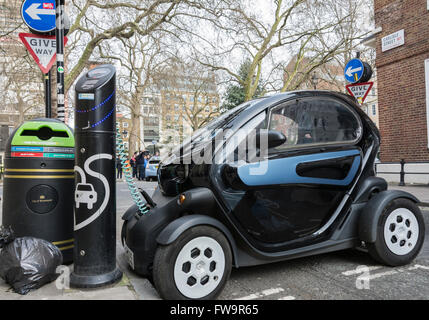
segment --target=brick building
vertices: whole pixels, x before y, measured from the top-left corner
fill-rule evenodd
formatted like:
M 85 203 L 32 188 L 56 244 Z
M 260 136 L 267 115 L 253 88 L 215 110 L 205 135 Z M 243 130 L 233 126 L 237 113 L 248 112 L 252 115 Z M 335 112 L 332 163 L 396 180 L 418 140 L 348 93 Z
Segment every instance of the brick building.
M 379 126 L 382 139 L 380 158 L 382 162 L 397 162 L 401 159 L 408 161 L 420 161 L 429 162 L 429 0 L 374 0 L 375 25 L 374 40 L 376 51 L 376 60 L 378 87 Z

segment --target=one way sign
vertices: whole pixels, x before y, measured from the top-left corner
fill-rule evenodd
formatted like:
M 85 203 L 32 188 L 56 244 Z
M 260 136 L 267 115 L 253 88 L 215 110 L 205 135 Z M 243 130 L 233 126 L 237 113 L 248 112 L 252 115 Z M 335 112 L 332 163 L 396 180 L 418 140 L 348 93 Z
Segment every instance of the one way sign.
M 38 65 L 41 70 L 44 74 L 48 73 L 55 61 L 56 55 L 56 40 L 55 36 L 41 36 L 33 34 L 24 33 L 20 33 L 19 36 L 21 40 Z M 64 37 L 64 46 L 67 42 L 67 37 Z

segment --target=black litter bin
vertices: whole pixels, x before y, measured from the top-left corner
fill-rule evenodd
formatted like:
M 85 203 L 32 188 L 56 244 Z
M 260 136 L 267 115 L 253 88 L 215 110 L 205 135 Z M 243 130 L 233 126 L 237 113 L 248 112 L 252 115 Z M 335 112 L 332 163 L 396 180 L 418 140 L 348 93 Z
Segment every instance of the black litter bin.
M 38 119 L 25 122 L 16 129 L 7 142 L 5 154 L 3 198 L 2 225 L 11 226 L 18 237 L 30 236 L 48 240 L 58 247 L 62 251 L 64 263 L 71 263 L 73 259 L 73 249 L 74 245 L 73 232 L 74 220 L 73 216 L 74 198 L 74 136 L 72 130 L 62 122 L 54 119 Z

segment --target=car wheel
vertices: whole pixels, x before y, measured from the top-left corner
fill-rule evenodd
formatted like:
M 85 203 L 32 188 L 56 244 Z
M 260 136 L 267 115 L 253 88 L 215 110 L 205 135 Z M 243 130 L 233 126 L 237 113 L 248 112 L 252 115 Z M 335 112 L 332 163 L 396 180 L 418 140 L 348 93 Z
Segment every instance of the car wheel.
M 206 226 L 196 226 L 186 231 L 175 241 L 169 245 L 158 247 L 154 258 L 153 275 L 155 286 L 162 298 L 174 300 L 193 299 L 213 299 L 217 297 L 225 285 L 231 272 L 232 262 L 232 256 L 230 247 L 228 241 L 222 233 L 214 228 Z
M 384 264 L 391 266 L 400 266 L 410 263 L 418 254 L 421 249 L 424 242 L 425 228 L 424 220 L 421 212 L 415 203 L 407 199 L 402 198 L 394 200 L 385 208 L 378 221 L 376 242 L 368 245 L 368 250 L 371 256 L 376 260 Z

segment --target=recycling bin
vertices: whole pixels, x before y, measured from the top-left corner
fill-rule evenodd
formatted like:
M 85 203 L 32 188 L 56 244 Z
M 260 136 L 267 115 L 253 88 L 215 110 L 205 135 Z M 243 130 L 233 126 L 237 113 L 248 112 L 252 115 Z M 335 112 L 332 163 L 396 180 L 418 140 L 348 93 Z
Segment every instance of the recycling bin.
M 2 221 L 3 226 L 11 226 L 17 237 L 28 236 L 44 239 L 51 242 L 59 248 L 63 255 L 63 262 L 67 264 L 73 262 L 73 249 L 74 245 L 73 232 L 74 219 L 73 215 L 74 201 L 74 135 L 72 129 L 59 120 L 53 119 L 38 119 L 25 122 L 18 127 L 8 139 L 5 152 Z

